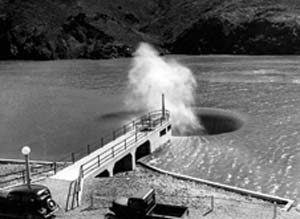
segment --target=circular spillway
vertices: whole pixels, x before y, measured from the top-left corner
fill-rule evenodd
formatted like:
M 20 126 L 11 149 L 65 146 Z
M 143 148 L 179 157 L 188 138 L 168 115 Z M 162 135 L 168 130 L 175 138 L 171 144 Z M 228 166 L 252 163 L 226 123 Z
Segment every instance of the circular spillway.
M 179 131 L 175 128 L 173 132 L 173 135 L 178 136 L 186 136 L 207 135 L 216 135 L 226 133 L 233 132 L 238 130 L 243 126 L 245 119 L 242 115 L 238 114 L 238 113 L 227 110 L 220 109 L 214 108 L 199 108 L 194 110 L 199 120 L 199 122 L 201 126 L 201 128 L 188 130 L 181 132 Z

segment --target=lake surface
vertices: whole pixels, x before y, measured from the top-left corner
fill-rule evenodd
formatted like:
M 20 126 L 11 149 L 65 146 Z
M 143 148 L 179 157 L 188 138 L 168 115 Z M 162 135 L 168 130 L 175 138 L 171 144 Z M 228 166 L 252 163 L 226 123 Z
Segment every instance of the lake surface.
M 298 199 L 300 184 L 300 132 L 300 57 L 292 56 L 172 56 L 180 62 L 185 64 L 193 70 L 198 82 L 196 93 L 196 107 L 212 107 L 232 110 L 246 115 L 248 119 L 242 129 L 232 133 L 205 137 L 204 141 L 197 141 L 200 145 L 185 150 L 185 157 L 180 149 L 173 144 L 172 153 L 163 152 L 156 159 L 157 165 L 164 168 L 199 177 L 264 192 Z M 29 145 L 32 149 L 32 158 L 50 160 L 57 159 L 100 139 L 104 135 L 140 114 L 129 111 L 123 102 L 128 94 L 127 83 L 127 73 L 130 67 L 130 59 L 117 59 L 113 60 L 68 60 L 39 62 L 25 61 L 0 61 L 0 149 L 1 157 L 10 158 L 21 158 L 20 148 L 24 145 Z M 179 145 L 183 149 L 186 144 L 182 141 Z

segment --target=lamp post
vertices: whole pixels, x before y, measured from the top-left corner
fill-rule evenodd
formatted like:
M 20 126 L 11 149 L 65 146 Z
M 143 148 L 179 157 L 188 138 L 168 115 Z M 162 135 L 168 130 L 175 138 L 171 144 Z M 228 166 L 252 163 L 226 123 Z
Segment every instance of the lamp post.
M 29 155 L 31 151 L 30 147 L 28 146 L 24 146 L 22 149 L 22 154 L 23 154 L 25 158 L 26 174 L 26 179 L 28 187 L 28 188 L 32 188 L 30 186 L 31 182 L 30 175 L 29 160 Z

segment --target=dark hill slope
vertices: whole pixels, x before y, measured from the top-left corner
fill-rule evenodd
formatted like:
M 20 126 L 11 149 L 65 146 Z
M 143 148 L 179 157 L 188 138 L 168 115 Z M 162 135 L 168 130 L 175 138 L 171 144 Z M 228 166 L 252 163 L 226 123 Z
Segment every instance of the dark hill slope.
M 239 0 L 122 0 L 8 0 L 0 0 L 0 59 L 44 59 L 67 58 L 108 58 L 132 55 L 133 49 L 139 41 L 147 41 L 166 51 L 174 53 L 201 54 L 209 53 L 274 54 L 298 54 L 300 50 L 299 36 L 300 30 L 300 8 L 300 2 L 293 0 L 255 0 L 251 1 Z
M 192 26 L 188 28 L 174 41 L 170 43 L 170 47 L 173 52 L 178 53 L 198 54 L 205 53 L 254 54 L 300 54 L 300 16 L 299 3 L 295 1 L 270 1 L 239 1 L 238 8 L 235 6 L 238 4 L 228 1 L 224 2 L 198 19 Z

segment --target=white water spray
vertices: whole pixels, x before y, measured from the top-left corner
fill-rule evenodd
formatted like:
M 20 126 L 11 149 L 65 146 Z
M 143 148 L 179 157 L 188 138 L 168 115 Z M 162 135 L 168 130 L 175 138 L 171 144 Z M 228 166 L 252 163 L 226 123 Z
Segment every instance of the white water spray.
M 172 59 L 165 59 L 159 56 L 158 52 L 152 48 L 149 44 L 141 43 L 135 53 L 131 69 L 128 76 L 129 78 L 129 83 L 130 93 L 127 99 L 127 106 L 135 110 L 143 110 L 148 111 L 160 109 L 161 105 L 161 95 L 165 94 L 166 109 L 170 110 L 173 127 L 179 132 L 182 133 L 201 128 L 200 124 L 197 117 L 193 112 L 191 107 L 194 103 L 194 90 L 197 85 L 196 81 L 191 71 L 186 67 L 178 63 Z

